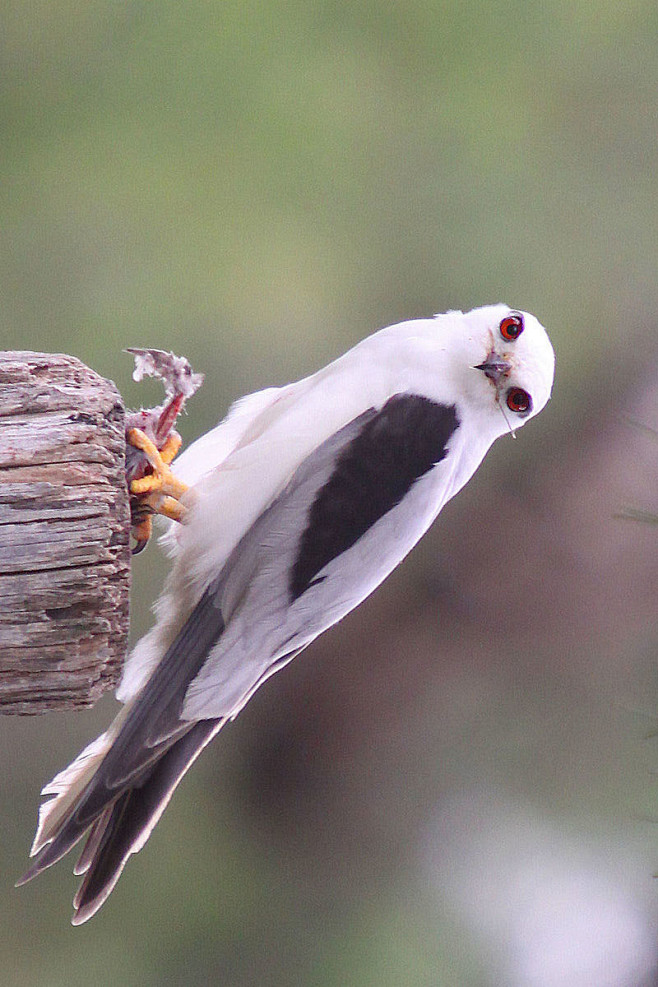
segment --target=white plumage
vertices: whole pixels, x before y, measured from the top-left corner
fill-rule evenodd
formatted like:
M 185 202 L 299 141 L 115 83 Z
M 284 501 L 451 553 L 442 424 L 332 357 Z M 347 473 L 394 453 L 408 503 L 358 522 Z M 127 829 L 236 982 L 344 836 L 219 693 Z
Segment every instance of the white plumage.
M 496 438 L 537 414 L 549 400 L 555 359 L 545 330 L 533 316 L 498 305 L 398 324 L 375 333 L 318 373 L 289 386 L 268 389 L 238 401 L 221 424 L 194 443 L 175 463 L 175 473 L 191 487 L 183 499 L 189 509 L 183 525 L 172 525 L 163 540 L 174 561 L 163 593 L 156 605 L 156 623 L 129 657 L 117 696 L 125 705 L 110 728 L 42 791 L 55 797 L 43 805 L 32 851 L 37 856 L 24 881 L 54 863 L 91 828 L 91 835 L 76 872 L 87 874 L 75 901 L 75 924 L 90 918 L 111 891 L 128 856 L 143 845 L 185 771 L 212 736 L 240 710 L 259 685 L 371 593 L 418 541 L 447 501 L 467 482 Z

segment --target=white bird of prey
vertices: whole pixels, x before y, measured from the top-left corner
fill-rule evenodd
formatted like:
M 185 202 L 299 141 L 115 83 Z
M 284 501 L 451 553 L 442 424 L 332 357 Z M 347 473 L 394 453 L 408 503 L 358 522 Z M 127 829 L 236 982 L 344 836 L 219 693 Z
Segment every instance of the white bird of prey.
M 175 561 L 156 607 L 156 622 L 129 657 L 117 695 L 124 704 L 111 726 L 42 790 L 50 799 L 41 806 L 31 866 L 19 883 L 25 883 L 66 854 L 87 833 L 87 840 L 74 873 L 85 876 L 74 900 L 73 924 L 82 924 L 99 909 L 116 883 L 128 857 L 142 848 L 187 769 L 223 725 L 238 714 L 255 691 L 323 632 L 363 601 L 407 555 L 448 501 L 469 479 L 496 438 L 519 427 L 541 410 L 551 396 L 555 358 L 547 334 L 535 317 L 501 304 L 397 324 L 376 332 L 316 374 L 284 387 L 273 387 L 239 400 L 222 423 L 194 443 L 176 462 L 176 476 L 191 488 L 181 496 L 187 511 L 165 536 Z

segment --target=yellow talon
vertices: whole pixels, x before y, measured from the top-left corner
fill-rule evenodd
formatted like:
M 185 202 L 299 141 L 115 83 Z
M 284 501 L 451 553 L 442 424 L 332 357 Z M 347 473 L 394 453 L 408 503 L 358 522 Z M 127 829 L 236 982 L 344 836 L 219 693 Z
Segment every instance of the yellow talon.
M 127 433 L 127 441 L 134 447 L 139 449 L 143 452 L 157 476 L 161 476 L 165 473 L 167 464 L 163 460 L 160 452 L 150 438 L 140 428 L 131 428 Z
M 160 457 L 165 464 L 170 464 L 178 453 L 182 444 L 182 439 L 178 433 L 171 433 L 160 451 Z
M 170 436 L 164 446 L 162 452 L 158 450 L 154 444 L 142 430 L 137 428 L 133 428 L 128 431 L 127 438 L 130 444 L 144 452 L 153 470 L 153 473 L 132 481 L 130 487 L 132 493 L 137 496 L 153 493 L 159 493 L 166 497 L 178 500 L 188 489 L 187 485 L 178 479 L 169 468 L 169 464 L 173 459 L 181 444 L 180 436 Z
M 133 554 L 139 554 L 146 546 L 152 535 L 152 521 L 150 516 L 147 516 L 132 526 L 132 534 L 136 543 L 133 549 Z
M 132 494 L 139 496 L 160 490 L 163 482 L 162 477 L 155 474 L 151 474 L 141 478 L 131 481 L 130 490 Z
M 184 518 L 187 508 L 180 502 L 180 498 L 187 492 L 188 487 L 174 475 L 169 466 L 180 448 L 182 439 L 176 434 L 170 435 L 162 449 L 158 450 L 154 443 L 141 429 L 133 428 L 127 431 L 127 442 L 144 453 L 153 472 L 131 481 L 130 490 L 132 496 L 137 502 L 132 504 L 133 522 L 132 533 L 137 543 L 135 552 L 142 551 L 152 534 L 151 514 L 159 514 L 180 522 Z
M 161 503 L 159 513 L 173 520 L 182 521 L 187 509 L 187 508 L 176 499 L 172 497 L 166 496 Z

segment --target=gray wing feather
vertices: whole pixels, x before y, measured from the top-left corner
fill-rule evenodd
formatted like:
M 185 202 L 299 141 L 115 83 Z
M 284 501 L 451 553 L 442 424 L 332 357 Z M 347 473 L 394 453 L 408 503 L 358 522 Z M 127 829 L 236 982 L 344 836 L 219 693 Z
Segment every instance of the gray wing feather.
M 318 620 L 322 609 L 309 610 L 304 600 L 291 601 L 290 576 L 310 509 L 318 492 L 327 482 L 341 453 L 376 413 L 376 409 L 369 409 L 325 441 L 301 464 L 284 490 L 248 530 L 229 557 L 217 582 L 217 600 L 226 623 L 225 631 L 187 692 L 182 716 L 189 720 L 210 717 L 236 715 L 261 681 L 268 677 L 273 663 L 285 663 L 334 621 Z
M 381 409 L 369 409 L 320 445 L 299 467 L 286 488 L 246 533 L 226 563 L 216 590 L 227 628 L 186 693 L 182 716 L 188 719 L 235 716 L 260 682 L 270 675 L 273 663 L 287 660 L 362 601 L 392 571 L 423 534 L 442 505 L 447 490 L 445 461 L 451 440 L 460 425 L 455 407 L 437 404 L 420 395 L 394 394 Z

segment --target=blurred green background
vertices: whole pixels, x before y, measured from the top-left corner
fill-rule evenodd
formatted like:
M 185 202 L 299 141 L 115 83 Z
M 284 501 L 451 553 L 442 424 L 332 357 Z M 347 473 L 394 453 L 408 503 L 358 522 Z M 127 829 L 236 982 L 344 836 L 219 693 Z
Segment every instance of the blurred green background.
M 656 723 L 658 711 L 657 530 L 618 518 L 624 507 L 658 508 L 658 439 L 640 426 L 658 427 L 658 195 L 658 7 L 648 0 L 475 3 L 471 0 L 146 2 L 5 0 L 0 11 L 0 348 L 70 352 L 115 381 L 130 405 L 160 401 L 156 384 L 134 385 L 126 345 L 153 346 L 183 352 L 207 378 L 180 427 L 187 441 L 211 427 L 240 394 L 312 372 L 373 329 L 401 319 L 501 300 L 536 313 L 553 336 L 558 362 L 554 400 L 515 442 L 504 439 L 417 550 L 376 595 L 261 691 L 188 776 L 144 852 L 132 860 L 103 912 L 80 930 L 67 925 L 74 882 L 67 862 L 18 892 L 11 885 L 25 867 L 41 786 L 106 724 L 115 708 L 111 697 L 84 714 L 2 719 L 1 982 L 24 985 L 231 985 L 543 987 L 638 987 L 658 983 L 658 864 Z M 154 545 L 134 563 L 133 634 L 144 631 L 165 566 Z

